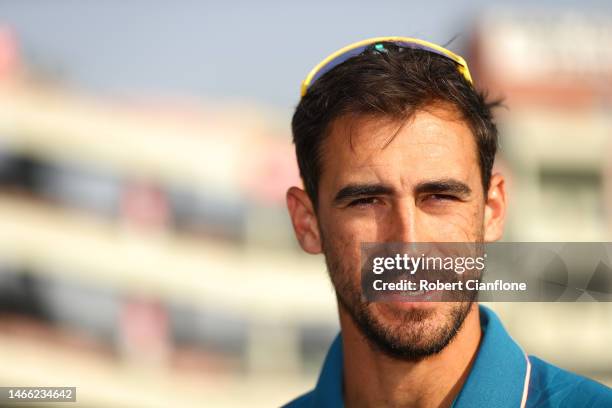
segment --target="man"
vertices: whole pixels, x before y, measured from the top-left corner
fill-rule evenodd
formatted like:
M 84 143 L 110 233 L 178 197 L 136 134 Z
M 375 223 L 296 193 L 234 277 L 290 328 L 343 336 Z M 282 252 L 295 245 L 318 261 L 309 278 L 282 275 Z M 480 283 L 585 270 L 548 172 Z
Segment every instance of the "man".
M 315 389 L 286 405 L 292 407 L 481 407 L 568 406 L 612 407 L 612 391 L 599 383 L 571 374 L 533 357 L 528 357 L 508 335 L 493 312 L 472 302 L 367 302 L 360 291 L 360 244 L 368 242 L 493 242 L 502 236 L 506 206 L 504 177 L 492 172 L 497 146 L 497 131 L 491 111 L 495 105 L 474 89 L 466 61 L 442 47 L 417 39 L 389 37 L 362 41 L 339 50 L 314 68 L 302 85 L 302 97 L 293 117 L 292 130 L 304 190 L 294 186 L 287 191 L 287 204 L 296 236 L 303 250 L 312 254 L 323 253 L 337 298 L 341 332 L 330 348 Z

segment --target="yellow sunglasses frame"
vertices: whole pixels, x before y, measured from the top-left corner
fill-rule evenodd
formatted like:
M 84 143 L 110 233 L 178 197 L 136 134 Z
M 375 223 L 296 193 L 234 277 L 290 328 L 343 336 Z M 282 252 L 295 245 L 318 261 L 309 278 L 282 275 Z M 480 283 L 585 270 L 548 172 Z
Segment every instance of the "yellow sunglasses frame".
M 376 37 L 356 42 L 346 46 L 332 53 L 315 66 L 308 74 L 301 84 L 301 97 L 303 97 L 307 92 L 312 80 L 320 70 L 333 60 L 343 54 L 357 48 L 381 42 L 399 42 L 411 44 L 417 44 L 437 51 L 441 54 L 446 56 L 457 63 L 459 71 L 467 81 L 474 84 L 466 62 L 464 58 L 441 46 L 424 40 L 408 37 L 390 36 L 388 37 Z

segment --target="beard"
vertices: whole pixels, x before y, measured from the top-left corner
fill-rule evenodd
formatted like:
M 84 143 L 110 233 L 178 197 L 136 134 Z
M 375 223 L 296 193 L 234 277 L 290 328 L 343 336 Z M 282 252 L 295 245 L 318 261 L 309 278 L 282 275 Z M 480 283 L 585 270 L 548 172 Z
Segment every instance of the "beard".
M 351 267 L 343 264 L 341 260 L 345 251 L 335 249 L 326 245 L 324 240 L 324 251 L 327 268 L 336 293 L 340 308 L 346 311 L 361 333 L 372 347 L 392 358 L 415 362 L 439 353 L 450 344 L 459 331 L 475 300 L 476 294 L 460 302 L 440 302 L 434 307 L 417 307 L 409 309 L 398 309 L 384 303 L 367 301 L 361 293 L 361 286 L 355 277 L 360 276 Z

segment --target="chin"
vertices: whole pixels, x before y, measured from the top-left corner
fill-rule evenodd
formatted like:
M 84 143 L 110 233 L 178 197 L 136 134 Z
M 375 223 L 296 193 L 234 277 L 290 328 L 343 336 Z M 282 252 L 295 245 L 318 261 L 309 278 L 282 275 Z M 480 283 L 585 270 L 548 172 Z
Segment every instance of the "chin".
M 415 361 L 436 354 L 444 349 L 453 340 L 469 310 L 469 304 L 449 303 L 418 302 L 398 308 L 392 303 L 375 303 L 368 305 L 358 324 L 363 332 L 373 345 L 392 357 Z

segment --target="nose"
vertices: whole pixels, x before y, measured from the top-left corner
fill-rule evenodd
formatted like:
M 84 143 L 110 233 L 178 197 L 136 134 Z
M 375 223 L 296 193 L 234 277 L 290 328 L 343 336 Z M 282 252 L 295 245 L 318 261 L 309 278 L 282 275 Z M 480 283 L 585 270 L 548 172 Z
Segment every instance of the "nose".
M 386 239 L 387 242 L 399 242 L 408 243 L 419 242 L 422 238 L 422 231 L 420 231 L 417 207 L 413 200 L 409 199 L 403 199 L 397 201 L 388 215 L 387 226 L 388 233 Z

